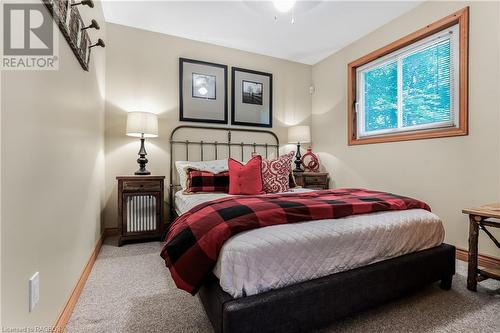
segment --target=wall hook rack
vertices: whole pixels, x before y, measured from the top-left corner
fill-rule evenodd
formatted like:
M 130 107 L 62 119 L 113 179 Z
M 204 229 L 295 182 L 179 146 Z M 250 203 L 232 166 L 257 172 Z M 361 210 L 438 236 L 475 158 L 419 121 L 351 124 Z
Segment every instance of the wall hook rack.
M 92 19 L 88 26 L 85 25 L 83 18 L 79 10 L 79 6 L 87 6 L 90 8 L 94 8 L 95 4 L 93 0 L 42 0 L 42 1 L 48 9 L 59 27 L 59 29 L 65 38 L 72 50 L 76 58 L 84 70 L 88 71 L 91 58 L 90 53 L 91 40 L 88 29 L 94 29 L 99 30 L 100 26 L 96 20 Z M 104 47 L 104 42 L 100 43 L 99 42 L 93 46 L 99 46 Z

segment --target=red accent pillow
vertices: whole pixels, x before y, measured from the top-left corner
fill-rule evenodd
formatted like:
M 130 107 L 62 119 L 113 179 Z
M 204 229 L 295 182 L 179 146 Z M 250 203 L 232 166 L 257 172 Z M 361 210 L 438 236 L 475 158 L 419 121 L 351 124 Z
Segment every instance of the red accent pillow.
M 292 151 L 287 154 L 279 156 L 277 159 L 271 160 L 263 159 L 262 165 L 263 190 L 267 193 L 288 192 L 290 189 L 290 176 L 292 173 L 292 160 L 294 156 L 295 152 Z
M 216 174 L 208 171 L 190 170 L 188 172 L 188 186 L 186 190 L 187 193 L 206 192 L 221 192 L 228 193 L 229 189 L 229 171 L 221 172 Z
M 243 164 L 236 160 L 230 158 L 228 162 L 229 170 L 229 194 L 256 195 L 266 193 L 263 191 L 262 176 L 262 160 L 261 156 L 256 156 L 249 160 L 247 164 Z

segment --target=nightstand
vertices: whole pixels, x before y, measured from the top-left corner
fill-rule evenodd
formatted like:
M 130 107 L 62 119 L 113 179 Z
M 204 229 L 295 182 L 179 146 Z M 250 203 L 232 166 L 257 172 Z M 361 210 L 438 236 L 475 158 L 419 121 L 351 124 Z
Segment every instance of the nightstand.
M 320 190 L 327 189 L 329 188 L 329 174 L 326 172 L 295 172 L 294 170 L 293 174 L 297 185 L 304 188 Z
M 164 193 L 164 176 L 119 176 L 115 178 L 118 180 L 118 222 L 119 234 L 118 245 L 121 246 L 125 241 L 132 240 L 157 239 L 162 240 L 164 230 L 164 211 L 163 207 Z

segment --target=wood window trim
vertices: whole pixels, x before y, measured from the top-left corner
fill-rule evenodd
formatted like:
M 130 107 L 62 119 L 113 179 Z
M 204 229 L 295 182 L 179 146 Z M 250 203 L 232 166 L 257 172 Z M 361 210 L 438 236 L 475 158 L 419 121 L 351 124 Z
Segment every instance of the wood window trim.
M 348 120 L 348 145 L 357 145 L 390 142 L 436 138 L 468 135 L 468 51 L 469 17 L 469 6 L 458 11 L 389 44 L 362 57 L 348 64 L 348 96 L 347 100 Z M 357 68 L 393 52 L 405 47 L 458 23 L 459 35 L 459 110 L 458 112 L 459 122 L 459 127 L 423 130 L 412 132 L 394 134 L 361 138 L 357 138 L 357 130 L 355 109 L 356 95 L 356 72 Z

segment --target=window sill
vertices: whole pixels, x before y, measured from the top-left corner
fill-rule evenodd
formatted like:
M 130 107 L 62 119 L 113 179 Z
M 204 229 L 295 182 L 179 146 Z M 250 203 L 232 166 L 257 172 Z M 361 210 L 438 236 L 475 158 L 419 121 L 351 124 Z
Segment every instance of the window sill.
M 392 142 L 405 141 L 437 138 L 459 136 L 463 136 L 468 135 L 468 130 L 465 126 L 464 128 L 452 128 L 438 129 L 414 132 L 406 133 L 401 133 L 388 135 L 368 137 L 362 138 L 356 138 L 348 137 L 348 146 L 378 143 Z

